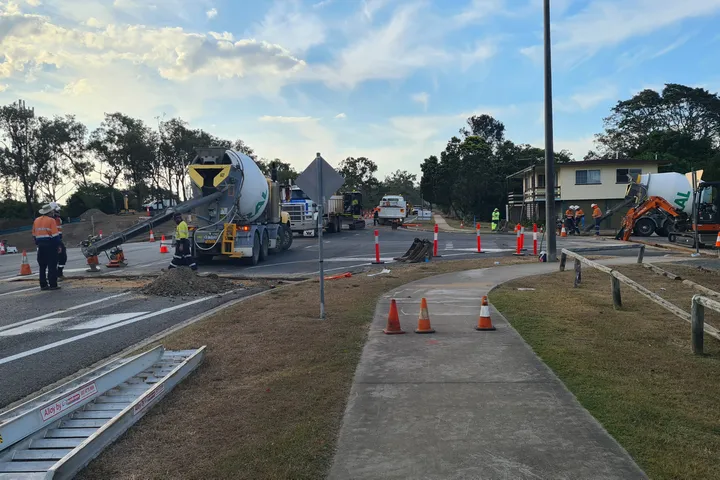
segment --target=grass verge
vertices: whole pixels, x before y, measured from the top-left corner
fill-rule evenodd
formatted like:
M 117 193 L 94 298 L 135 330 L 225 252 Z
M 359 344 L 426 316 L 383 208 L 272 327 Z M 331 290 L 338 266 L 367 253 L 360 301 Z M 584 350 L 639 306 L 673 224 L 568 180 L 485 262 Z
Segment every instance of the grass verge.
M 354 372 L 362 350 L 378 297 L 389 290 L 427 276 L 470 269 L 537 261 L 528 258 L 490 258 L 409 265 L 388 265 L 392 273 L 369 278 L 366 274 L 326 282 L 327 321 L 318 321 L 318 282 L 308 282 L 282 289 L 237 305 L 166 338 L 162 343 L 167 349 L 182 349 L 208 345 L 207 356 L 201 367 L 88 467 L 78 478 L 149 479 L 316 479 L 323 478 L 330 464 Z
M 717 463 L 720 447 L 720 389 L 716 380 L 720 374 L 720 342 L 710 337 L 705 338 L 705 357 L 692 356 L 690 345 L 690 325 L 628 288 L 622 288 L 623 309 L 619 311 L 613 309 L 608 275 L 584 269 L 581 288 L 572 288 L 574 273 L 570 271 L 528 278 L 508 283 L 490 292 L 491 301 L 508 319 L 535 351 L 555 372 L 580 401 L 628 451 L 652 479 L 720 479 Z M 626 274 L 636 280 L 640 278 L 634 268 Z M 532 291 L 517 291 L 520 287 L 536 289 Z

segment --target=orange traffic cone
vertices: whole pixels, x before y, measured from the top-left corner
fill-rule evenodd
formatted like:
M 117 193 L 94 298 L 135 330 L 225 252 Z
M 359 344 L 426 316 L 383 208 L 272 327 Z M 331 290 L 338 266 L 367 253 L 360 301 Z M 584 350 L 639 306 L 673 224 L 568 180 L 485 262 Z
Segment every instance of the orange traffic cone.
M 492 324 L 487 296 L 483 296 L 482 299 L 480 315 L 478 323 L 476 330 L 481 331 L 492 331 L 496 329 Z
M 386 328 L 382 331 L 386 334 L 402 334 L 407 333 L 401 329 L 397 307 L 395 298 L 391 300 L 390 310 Z
M 720 248 L 720 232 L 718 232 L 718 234 L 716 238 L 715 248 Z
M 31 275 L 32 273 L 27 257 L 26 250 L 23 250 L 22 255 L 22 261 L 20 271 L 20 275 L 23 276 L 27 275 Z
M 460 227 L 461 229 L 464 228 L 464 222 L 465 221 L 461 220 Z
M 155 239 L 154 234 L 152 230 L 150 230 L 149 237 L 149 242 L 155 242 Z
M 167 246 L 165 244 L 165 237 L 163 234 L 161 237 L 160 253 L 169 253 Z
M 418 321 L 418 326 L 414 333 L 435 333 L 435 330 L 431 327 L 428 309 L 426 299 L 423 297 L 421 301 L 421 308 Z
M 561 237 L 567 237 L 567 233 L 564 225 L 563 224 L 561 231 Z

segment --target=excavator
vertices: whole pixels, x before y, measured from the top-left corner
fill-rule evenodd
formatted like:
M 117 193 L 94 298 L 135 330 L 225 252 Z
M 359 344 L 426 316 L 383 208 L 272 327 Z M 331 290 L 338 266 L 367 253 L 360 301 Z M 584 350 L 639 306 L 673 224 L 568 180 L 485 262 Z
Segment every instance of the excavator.
M 683 175 L 678 173 L 640 174 L 628 187 L 626 200 L 632 201 L 632 206 L 624 217 L 616 238 L 627 241 L 634 232 L 643 235 L 655 233 L 667 235 L 669 242 L 682 243 L 695 247 L 696 237 L 698 246 L 714 245 L 720 228 L 720 182 L 710 182 L 700 181 L 693 190 L 689 174 Z

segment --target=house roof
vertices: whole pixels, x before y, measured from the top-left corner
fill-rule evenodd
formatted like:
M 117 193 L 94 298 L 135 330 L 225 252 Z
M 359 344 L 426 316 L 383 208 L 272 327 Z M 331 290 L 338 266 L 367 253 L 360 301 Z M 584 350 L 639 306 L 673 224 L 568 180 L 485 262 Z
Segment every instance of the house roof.
M 596 159 L 581 161 L 575 161 L 563 163 L 556 163 L 556 169 L 569 166 L 575 168 L 587 166 L 616 165 L 632 164 L 635 165 L 639 164 L 644 165 L 658 165 L 662 162 L 653 159 L 649 160 L 645 159 L 619 158 L 599 158 L 601 159 Z M 507 179 L 518 177 L 523 175 L 526 173 L 539 168 L 544 169 L 544 164 L 538 164 L 526 168 L 507 176 Z

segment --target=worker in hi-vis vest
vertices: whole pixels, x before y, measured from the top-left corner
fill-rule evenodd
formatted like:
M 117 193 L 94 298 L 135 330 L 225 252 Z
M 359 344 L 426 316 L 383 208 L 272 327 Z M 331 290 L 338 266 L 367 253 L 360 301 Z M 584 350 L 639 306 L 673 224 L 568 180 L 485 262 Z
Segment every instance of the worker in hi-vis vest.
M 491 230 L 494 232 L 498 230 L 498 228 L 500 220 L 500 212 L 498 208 L 496 207 L 492 213 L 492 215 Z
M 581 207 L 578 206 L 577 210 L 575 212 L 575 219 L 576 227 L 580 227 L 584 228 L 585 226 L 585 214 Z
M 190 266 L 192 270 L 197 270 L 197 265 L 192 257 L 191 253 L 189 237 L 189 229 L 187 224 L 180 213 L 177 213 L 173 216 L 177 226 L 175 234 L 175 250 L 172 261 L 168 268 L 170 269 L 182 266 Z
M 595 235 L 598 236 L 600 235 L 600 225 L 602 214 L 602 212 L 597 204 L 593 203 L 591 206 L 593 209 L 592 216 L 595 222 Z
M 39 268 L 39 281 L 41 290 L 56 290 L 60 288 L 57 284 L 57 274 L 58 256 L 60 249 L 60 242 L 58 229 L 54 216 L 55 207 L 50 204 L 46 204 L 39 210 L 40 216 L 35 219 L 32 228 L 32 235 L 37 246 L 37 260 Z

